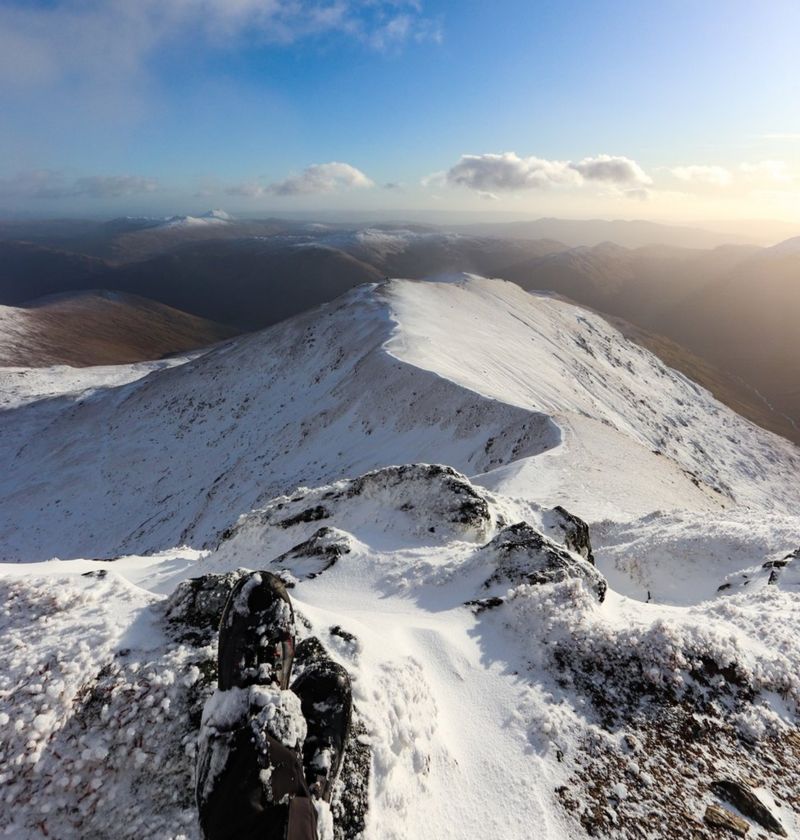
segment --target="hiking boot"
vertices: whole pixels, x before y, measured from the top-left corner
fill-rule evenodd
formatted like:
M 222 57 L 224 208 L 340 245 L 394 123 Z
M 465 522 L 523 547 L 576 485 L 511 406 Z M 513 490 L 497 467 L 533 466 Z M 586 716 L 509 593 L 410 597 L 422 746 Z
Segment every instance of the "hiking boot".
M 308 728 L 303 751 L 303 763 L 307 784 L 313 796 L 329 803 L 341 768 L 345 748 L 350 731 L 352 711 L 352 698 L 350 680 L 346 670 L 328 658 L 311 662 L 292 686 L 292 690 L 300 698 L 302 710 Z
M 226 602 L 220 625 L 218 664 L 218 687 L 223 691 L 232 688 L 246 688 L 253 685 L 274 686 L 284 690 L 288 688 L 294 654 L 295 628 L 293 608 L 284 584 L 279 578 L 267 572 L 253 572 L 242 577 L 236 584 Z

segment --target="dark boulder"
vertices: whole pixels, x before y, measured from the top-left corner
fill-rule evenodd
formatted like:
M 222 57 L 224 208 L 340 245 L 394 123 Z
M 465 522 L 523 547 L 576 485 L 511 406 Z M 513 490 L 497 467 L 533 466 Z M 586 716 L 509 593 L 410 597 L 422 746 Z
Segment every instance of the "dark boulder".
M 240 570 L 223 574 L 209 574 L 187 580 L 180 583 L 164 604 L 164 617 L 171 634 L 179 641 L 201 645 L 208 644 L 216 637 L 225 604 L 235 585 L 245 572 Z
M 580 555 L 593 565 L 595 565 L 588 525 L 583 520 L 571 513 L 561 506 L 556 506 L 550 513 L 549 530 L 552 536 L 553 531 L 564 535 L 561 540 L 568 549 Z

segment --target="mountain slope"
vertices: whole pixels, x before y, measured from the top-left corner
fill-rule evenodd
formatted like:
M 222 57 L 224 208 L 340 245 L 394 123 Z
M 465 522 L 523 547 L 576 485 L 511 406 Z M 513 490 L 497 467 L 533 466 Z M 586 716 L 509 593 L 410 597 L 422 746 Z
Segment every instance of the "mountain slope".
M 540 840 L 616 839 L 713 840 L 721 835 L 706 817 L 709 808 L 733 810 L 715 784 L 738 779 L 763 803 L 758 822 L 751 809 L 741 825 L 759 837 L 765 813 L 791 838 L 800 830 L 798 714 L 800 684 L 794 664 L 798 655 L 800 576 L 783 540 L 800 526 L 799 518 L 774 519 L 763 532 L 716 517 L 690 522 L 660 516 L 626 524 L 607 542 L 602 530 L 597 568 L 570 515 L 489 493 L 449 468 L 409 464 L 270 499 L 218 536 L 204 553 L 183 548 L 108 564 L 84 560 L 15 566 L 0 579 L 4 608 L 1 625 L 10 652 L 0 680 L 0 713 L 33 725 L 10 726 L 0 748 L 0 773 L 14 775 L 0 806 L 0 817 L 18 837 L 46 833 L 70 840 L 91 836 L 200 838 L 193 799 L 193 770 L 201 708 L 213 691 L 220 608 L 243 566 L 279 573 L 291 587 L 301 638 L 316 637 L 350 673 L 354 690 L 356 732 L 347 746 L 344 789 L 334 803 L 342 839 L 474 838 L 476 824 L 489 836 L 526 840 L 533 824 Z M 659 568 L 666 603 L 628 597 L 616 590 L 649 583 Z M 649 569 L 637 568 L 636 538 L 661 555 Z M 714 591 L 728 577 L 731 594 Z
M 560 301 L 529 295 L 510 283 L 469 278 L 441 283 L 399 281 L 359 288 L 333 303 L 254 335 L 239 338 L 203 356 L 114 389 L 62 397 L 58 412 L 50 403 L 0 414 L 0 454 L 8 467 L 0 481 L 2 551 L 6 560 L 141 553 L 183 543 L 199 546 L 260 501 L 303 484 L 318 484 L 391 463 L 444 461 L 498 489 L 514 486 L 545 503 L 568 499 L 584 517 L 615 509 L 633 514 L 690 504 L 699 509 L 718 509 L 734 501 L 785 510 L 800 498 L 794 475 L 799 463 L 796 448 L 743 421 L 692 383 L 622 337 L 598 317 Z M 643 498 L 635 480 L 619 481 L 615 474 L 620 461 L 636 465 L 650 476 L 651 491 Z
M 94 291 L 53 296 L 33 301 L 22 307 L 0 307 L 0 366 L 43 367 L 54 365 L 82 366 L 128 364 L 204 347 L 235 335 L 238 331 L 140 297 L 113 292 Z
M 746 422 L 585 309 L 499 281 L 461 276 L 437 283 L 396 281 L 364 286 L 317 310 L 189 358 L 111 369 L 35 371 L 0 415 L 0 547 L 0 598 L 5 667 L 0 674 L 1 823 L 13 837 L 200 837 L 192 789 L 203 705 L 213 693 L 221 606 L 244 567 L 276 572 L 291 586 L 301 638 L 315 637 L 352 675 L 356 721 L 333 809 L 339 840 L 398 840 L 427 836 L 467 840 L 477 831 L 510 840 L 562 840 L 597 837 L 613 840 L 716 840 L 720 813 L 758 837 L 768 823 L 795 838 L 800 832 L 800 678 L 798 449 Z M 747 810 L 730 786 L 762 805 Z

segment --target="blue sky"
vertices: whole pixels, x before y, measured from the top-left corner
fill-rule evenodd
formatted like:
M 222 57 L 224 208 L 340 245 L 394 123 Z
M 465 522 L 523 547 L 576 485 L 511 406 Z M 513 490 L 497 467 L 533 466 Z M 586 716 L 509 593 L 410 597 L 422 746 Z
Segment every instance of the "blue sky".
M 217 204 L 253 215 L 315 209 L 407 209 L 545 215 L 674 218 L 753 217 L 800 218 L 800 5 L 794 0 L 672 0 L 668 2 L 412 2 L 408 0 L 294 0 L 0 0 L 0 208 L 7 212 L 173 212 Z

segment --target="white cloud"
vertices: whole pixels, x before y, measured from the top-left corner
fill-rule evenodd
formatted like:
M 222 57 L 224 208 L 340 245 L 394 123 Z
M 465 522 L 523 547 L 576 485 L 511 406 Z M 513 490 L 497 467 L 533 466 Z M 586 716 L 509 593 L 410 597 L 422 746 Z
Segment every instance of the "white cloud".
M 623 193 L 624 197 L 632 200 L 647 201 L 651 198 L 651 191 L 642 187 L 637 188 L 626 189 Z
M 0 197 L 9 198 L 58 199 L 84 196 L 89 198 L 108 199 L 154 192 L 160 187 L 155 179 L 132 175 L 104 175 L 84 176 L 69 181 L 61 173 L 50 170 L 35 170 L 30 172 L 21 173 L 10 179 L 0 181 Z
M 428 175 L 423 177 L 420 181 L 421 186 L 425 188 L 439 188 L 445 186 L 447 182 L 447 172 L 442 170 L 443 171 L 437 171 Z
M 758 182 L 788 183 L 794 180 L 794 177 L 785 161 L 779 160 L 764 160 L 759 162 L 751 163 L 746 162 L 741 164 L 739 168 L 742 173 L 749 181 Z
M 725 186 L 731 183 L 732 176 L 729 170 L 721 166 L 711 165 L 689 165 L 685 166 L 681 166 L 670 169 L 671 174 L 680 180 L 689 183 L 698 183 L 716 186 Z
M 534 157 L 521 158 L 516 153 L 509 152 L 501 154 L 463 155 L 459 161 L 446 172 L 445 179 L 450 186 L 463 186 L 481 192 L 489 192 L 493 190 L 508 191 L 544 187 L 555 184 L 575 184 L 581 181 L 580 175 L 570 167 L 568 162 L 547 160 Z
M 298 175 L 293 176 L 269 186 L 269 191 L 281 195 L 287 195 L 325 193 L 333 192 L 342 189 L 371 187 L 375 185 L 363 172 L 349 164 L 340 162 L 310 165 Z
M 258 197 L 267 194 L 286 196 L 330 193 L 353 188 L 371 188 L 375 183 L 360 170 L 349 164 L 335 161 L 327 163 L 311 165 L 297 175 L 293 175 L 281 181 L 268 184 L 263 184 L 258 181 L 252 181 L 230 187 L 225 191 L 229 194 L 250 197 Z
M 544 159 L 536 157 L 521 157 L 512 151 L 500 154 L 463 155 L 460 160 L 443 175 L 444 182 L 451 186 L 461 186 L 483 193 L 493 195 L 493 191 L 514 191 L 543 188 L 554 186 L 579 186 L 587 182 L 595 182 L 638 189 L 653 182 L 639 164 L 627 157 L 604 155 L 585 158 L 577 162 Z M 436 185 L 443 178 L 440 172 L 422 180 L 423 186 Z
M 624 156 L 611 156 L 602 154 L 592 158 L 585 158 L 577 163 L 569 164 L 587 180 L 592 180 L 621 185 L 647 185 L 652 184 L 652 180 L 636 162 Z

